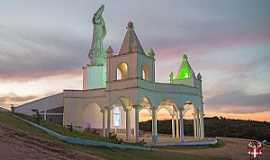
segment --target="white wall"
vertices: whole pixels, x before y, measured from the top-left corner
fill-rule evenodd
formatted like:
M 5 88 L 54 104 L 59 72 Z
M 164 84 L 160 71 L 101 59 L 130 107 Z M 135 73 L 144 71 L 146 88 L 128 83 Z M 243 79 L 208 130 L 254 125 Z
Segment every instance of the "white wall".
M 86 98 L 81 98 L 78 97 L 74 98 L 64 98 L 64 117 L 63 124 L 66 125 L 70 125 L 72 122 L 72 125 L 77 126 L 84 128 L 89 128 L 87 127 L 96 128 L 102 128 L 102 119 L 103 117 L 101 112 L 100 111 L 100 107 L 96 104 L 94 103 L 90 100 Z
M 34 109 L 38 109 L 40 111 L 47 110 L 55 108 L 62 107 L 64 106 L 63 101 L 63 93 L 59 93 L 61 94 L 58 94 L 47 97 L 37 100 L 21 105 L 17 107 L 15 107 L 15 112 L 20 113 L 26 114 L 28 115 L 32 115 L 36 114 L 31 110 Z
M 85 127 L 83 128 L 102 128 L 103 113 L 101 111 L 100 113 L 100 108 L 97 104 L 94 103 L 90 104 L 85 107 L 83 107 L 83 113 L 82 111 L 83 115 L 83 124 L 81 124 Z

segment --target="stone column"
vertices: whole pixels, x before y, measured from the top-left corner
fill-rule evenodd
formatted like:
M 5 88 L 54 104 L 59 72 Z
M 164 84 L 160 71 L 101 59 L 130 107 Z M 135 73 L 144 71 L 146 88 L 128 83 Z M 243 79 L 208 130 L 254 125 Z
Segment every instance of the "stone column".
M 201 133 L 201 137 L 199 138 L 204 139 L 204 115 L 202 112 L 200 115 L 200 125 Z
M 196 115 L 197 125 L 197 138 L 200 139 L 201 137 L 201 130 L 200 123 L 199 114 L 198 111 Z
M 172 123 L 172 138 L 175 138 L 175 125 L 174 121 L 175 123 L 174 117 L 174 113 L 170 116 L 172 116 L 172 121 L 171 119 Z
M 139 138 L 140 134 L 139 136 L 139 118 L 140 106 L 137 106 L 136 104 L 135 109 L 135 129 L 136 143 L 139 143 L 140 139 Z
M 47 118 L 47 110 L 44 110 L 44 120 L 48 119 Z
M 177 111 L 176 114 L 176 138 L 179 139 L 179 111 Z
M 109 137 L 109 135 L 111 128 L 111 108 L 107 108 L 107 137 Z
M 179 116 L 180 118 L 179 121 L 180 119 L 179 125 L 180 123 L 180 142 L 183 142 L 184 140 L 184 124 L 183 113 L 181 109 L 179 112 Z
M 155 144 L 157 141 L 157 119 L 156 114 L 156 110 L 153 106 L 152 111 L 152 142 Z
M 194 139 L 197 139 L 197 122 L 195 113 L 193 113 L 193 123 L 194 135 Z
M 106 109 L 102 109 L 103 116 L 102 127 L 102 134 L 105 138 L 106 134 Z
M 131 139 L 131 108 L 127 108 L 125 109 L 126 115 L 126 137 L 127 141 L 130 141 Z

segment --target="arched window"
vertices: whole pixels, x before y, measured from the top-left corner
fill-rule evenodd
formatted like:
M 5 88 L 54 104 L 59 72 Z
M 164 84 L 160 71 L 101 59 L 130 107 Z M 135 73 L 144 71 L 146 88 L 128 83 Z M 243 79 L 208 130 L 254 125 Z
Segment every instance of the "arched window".
M 142 66 L 142 79 L 145 80 L 149 80 L 149 67 L 145 64 L 143 65 Z
M 116 80 L 120 80 L 125 79 L 128 77 L 128 67 L 127 63 L 121 63 L 117 66 L 116 75 Z
M 145 70 L 142 70 L 142 79 L 145 80 L 146 80 L 146 75 Z
M 116 127 L 120 127 L 121 125 L 121 111 L 119 107 L 115 107 L 113 110 L 113 126 Z

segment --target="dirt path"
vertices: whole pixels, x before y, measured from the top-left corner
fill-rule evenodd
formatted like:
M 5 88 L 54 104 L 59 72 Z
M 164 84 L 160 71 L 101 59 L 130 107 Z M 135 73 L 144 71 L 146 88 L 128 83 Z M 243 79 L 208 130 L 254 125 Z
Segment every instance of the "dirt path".
M 45 140 L 39 137 L 34 136 L 16 132 L 14 129 L 4 126 L 0 123 L 0 159 L 7 160 L 94 160 L 101 159 L 84 153 L 73 151 L 70 149 L 68 149 L 62 145 L 54 142 Z
M 183 148 L 179 149 L 164 149 L 171 152 L 173 152 L 197 156 L 201 156 L 206 157 L 206 156 L 213 157 L 223 157 L 229 160 L 248 160 L 247 151 L 247 145 L 249 141 L 250 140 L 245 139 L 231 138 L 222 138 L 225 144 L 225 146 L 217 148 L 214 148 L 188 149 Z M 262 160 L 270 160 L 270 146 L 268 145 L 264 145 L 263 152 L 263 156 Z

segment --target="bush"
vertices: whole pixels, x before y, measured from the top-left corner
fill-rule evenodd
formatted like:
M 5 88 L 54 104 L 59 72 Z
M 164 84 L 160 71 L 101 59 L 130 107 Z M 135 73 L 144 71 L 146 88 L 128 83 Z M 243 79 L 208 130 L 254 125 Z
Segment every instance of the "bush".
M 109 134 L 109 140 L 108 141 L 112 143 L 121 144 L 124 142 L 123 139 L 121 139 L 117 138 L 117 134 L 115 134 L 111 132 Z

